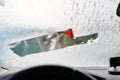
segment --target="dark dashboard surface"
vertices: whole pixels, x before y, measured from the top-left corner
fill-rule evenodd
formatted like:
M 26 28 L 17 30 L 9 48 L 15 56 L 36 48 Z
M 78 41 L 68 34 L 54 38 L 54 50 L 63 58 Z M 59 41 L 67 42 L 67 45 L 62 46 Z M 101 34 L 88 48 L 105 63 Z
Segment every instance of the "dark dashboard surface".
M 94 75 L 102 77 L 108 80 L 120 80 L 120 75 L 112 75 L 108 73 L 108 68 L 95 67 L 97 68 L 93 67 L 92 68 L 90 67 L 87 68 L 75 67 L 75 69 L 80 70 L 82 69 L 83 70 L 91 74 L 95 74 Z
M 108 68 L 103 68 L 103 67 L 74 67 L 73 69 L 77 70 L 77 71 L 81 71 L 87 73 L 93 76 L 93 77 L 95 77 L 97 80 L 120 80 L 120 75 L 112 75 L 108 73 Z M 0 79 L 0 80 L 5 80 L 6 79 L 6 75 L 7 75 L 7 77 L 9 77 L 15 73 L 20 71 L 19 70 L 7 71 L 2 74 L 1 74 L 1 77 L 2 79 Z M 4 77 L 3 76 L 4 76 Z M 4 79 L 3 79 L 4 78 Z

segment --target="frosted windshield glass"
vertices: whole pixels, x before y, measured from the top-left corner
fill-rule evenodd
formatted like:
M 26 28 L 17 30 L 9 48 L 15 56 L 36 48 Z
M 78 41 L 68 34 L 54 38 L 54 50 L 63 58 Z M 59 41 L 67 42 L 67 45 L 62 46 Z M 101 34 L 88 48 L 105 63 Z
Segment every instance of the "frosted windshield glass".
M 0 65 L 7 68 L 17 68 L 36 65 L 51 64 L 57 64 L 70 66 L 79 67 L 108 67 L 109 65 L 109 58 L 115 56 L 120 56 L 120 38 L 119 40 L 120 32 L 119 28 L 120 26 L 120 17 L 116 16 L 116 12 L 119 2 L 118 0 L 49 0 L 0 0 Z M 31 50 L 29 55 L 17 55 L 14 51 L 18 49 L 13 50 L 12 51 L 8 45 L 8 44 L 19 41 L 29 39 L 38 36 L 43 36 L 47 34 L 53 34 L 55 33 L 67 29 L 72 29 L 75 38 L 93 34 L 97 33 L 97 36 L 93 42 L 91 42 L 87 41 L 87 42 L 83 44 L 79 44 L 72 46 L 67 47 L 60 49 L 39 53 L 39 49 L 36 53 L 38 54 L 30 54 L 36 51 Z M 27 45 L 24 42 L 24 41 L 23 42 L 23 45 Z M 14 47 L 17 43 L 13 45 L 11 46 Z M 21 50 L 20 53 L 18 54 L 22 54 Z

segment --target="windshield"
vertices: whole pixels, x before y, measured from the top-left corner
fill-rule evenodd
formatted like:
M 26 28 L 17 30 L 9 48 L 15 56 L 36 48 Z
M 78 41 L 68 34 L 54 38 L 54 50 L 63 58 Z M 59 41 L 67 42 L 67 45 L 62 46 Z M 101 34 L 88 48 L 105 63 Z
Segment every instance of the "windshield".
M 116 16 L 116 12 L 119 2 L 119 0 L 58 0 L 5 0 L 0 0 L 0 66 L 8 68 L 17 68 L 29 66 L 48 64 L 57 64 L 70 66 L 77 67 L 108 67 L 109 65 L 109 61 L 110 57 L 119 56 L 120 56 L 120 38 L 119 40 L 120 32 L 120 17 Z M 55 34 L 54 36 L 56 36 L 55 39 L 58 39 L 58 35 L 60 40 L 65 42 L 61 42 L 59 46 L 56 42 L 57 46 L 57 48 L 53 47 L 49 47 L 51 48 L 45 50 L 45 48 L 47 48 L 52 45 L 50 44 L 45 47 L 44 48 L 42 43 L 46 43 L 44 42 L 50 43 L 48 38 L 44 39 L 47 35 L 51 35 L 51 34 Z M 74 36 L 74 40 L 70 41 L 69 38 L 65 38 L 65 34 L 64 36 L 60 34 L 56 34 L 57 32 L 67 30 L 67 29 L 71 29 Z M 78 42 L 82 39 L 76 39 L 82 37 L 83 44 L 82 42 Z M 39 40 L 34 37 L 38 37 L 39 35 Z M 59 47 L 62 43 L 62 47 L 63 48 Z M 62 37 L 61 39 L 60 37 L 61 35 Z M 92 41 L 88 41 L 92 39 Z M 41 47 L 38 49 L 36 48 Z M 54 48 L 55 50 L 52 49 Z

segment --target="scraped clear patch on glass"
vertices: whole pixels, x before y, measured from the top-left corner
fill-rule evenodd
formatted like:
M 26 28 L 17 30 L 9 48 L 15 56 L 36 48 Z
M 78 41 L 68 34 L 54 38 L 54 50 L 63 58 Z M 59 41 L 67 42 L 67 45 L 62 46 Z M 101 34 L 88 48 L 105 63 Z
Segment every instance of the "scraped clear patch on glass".
M 85 44 L 86 43 L 90 40 L 95 40 L 97 38 L 98 34 L 99 33 L 96 33 L 84 36 L 78 37 L 74 39 L 74 38 L 73 34 L 72 29 L 67 29 L 69 30 L 66 30 L 54 33 L 55 34 L 50 34 L 42 36 L 35 37 L 28 39 L 24 40 L 9 44 L 9 47 L 13 52 L 21 57 L 32 54 L 43 52 L 49 51 L 53 50 L 60 49 L 70 46 L 81 44 Z

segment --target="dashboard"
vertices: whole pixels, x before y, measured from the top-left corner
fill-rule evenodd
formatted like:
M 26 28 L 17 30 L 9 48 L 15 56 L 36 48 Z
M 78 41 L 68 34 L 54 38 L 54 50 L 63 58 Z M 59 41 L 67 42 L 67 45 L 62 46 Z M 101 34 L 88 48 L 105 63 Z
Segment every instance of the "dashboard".
M 75 80 L 119 80 L 120 78 L 120 76 L 118 75 L 112 75 L 108 73 L 108 68 L 102 67 L 72 67 L 58 66 L 52 65 L 48 65 L 46 66 L 38 66 L 30 68 L 19 70 L 15 70 L 9 71 L 9 70 L 5 72 L 1 75 L 1 79 L 0 80 L 22 80 L 20 79 L 24 80 L 28 80 L 28 79 L 30 80 L 41 79 L 41 78 L 46 80 L 49 79 L 54 79 L 52 80 L 56 79 L 58 80 L 59 79 L 63 79 L 61 80 L 67 79 L 72 80 L 75 78 Z M 73 77 L 73 71 L 74 73 L 74 78 Z M 62 76 L 64 78 L 59 78 Z M 15 78 L 16 77 L 18 78 Z M 47 77 L 49 78 L 46 78 Z

